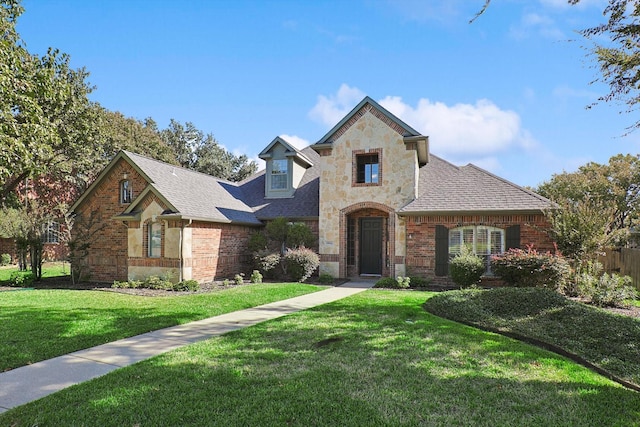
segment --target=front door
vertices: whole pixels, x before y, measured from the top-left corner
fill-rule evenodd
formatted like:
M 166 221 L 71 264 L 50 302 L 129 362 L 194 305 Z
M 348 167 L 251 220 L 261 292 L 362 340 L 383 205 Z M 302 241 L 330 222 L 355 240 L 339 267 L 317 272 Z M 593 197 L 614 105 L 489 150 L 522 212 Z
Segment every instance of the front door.
M 360 218 L 360 274 L 382 275 L 382 238 L 383 218 Z

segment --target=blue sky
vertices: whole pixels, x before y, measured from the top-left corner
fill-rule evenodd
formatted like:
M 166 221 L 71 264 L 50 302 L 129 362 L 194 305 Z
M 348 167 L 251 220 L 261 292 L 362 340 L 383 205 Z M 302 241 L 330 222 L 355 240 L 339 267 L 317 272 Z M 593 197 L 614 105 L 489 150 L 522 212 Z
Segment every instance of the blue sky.
M 243 153 L 253 158 L 278 135 L 300 147 L 316 142 L 367 94 L 417 130 L 430 137 L 431 152 L 459 166 L 471 162 L 520 185 L 535 186 L 562 171 L 572 171 L 589 160 L 605 164 L 613 154 L 640 152 L 640 131 L 624 136 L 626 128 L 637 120 L 629 114 L 619 114 L 622 105 L 600 104 L 591 109 L 584 108 L 608 90 L 601 84 L 590 84 L 599 74 L 592 61 L 586 56 L 585 43 L 575 31 L 601 23 L 604 0 L 583 0 L 579 6 L 568 6 L 565 0 L 493 0 L 488 10 L 472 24 L 468 22 L 482 6 L 485 0 L 405 0 L 279 1 L 23 0 L 24 11 L 17 28 L 31 53 L 43 54 L 50 45 L 70 55 L 73 67 L 87 67 L 90 83 L 97 87 L 91 98 L 107 108 L 138 119 L 152 117 L 163 129 L 172 118 L 182 122 L 190 121 L 235 153 Z

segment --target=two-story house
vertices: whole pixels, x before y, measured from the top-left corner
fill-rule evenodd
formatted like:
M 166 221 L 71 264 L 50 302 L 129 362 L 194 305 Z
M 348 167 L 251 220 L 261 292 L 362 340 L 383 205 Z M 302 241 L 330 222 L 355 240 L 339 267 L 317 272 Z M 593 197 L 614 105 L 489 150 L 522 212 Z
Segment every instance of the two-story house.
M 104 281 L 135 279 L 151 275 L 171 275 L 175 280 L 192 279 L 203 281 L 228 277 L 250 270 L 250 255 L 247 248 L 249 235 L 277 216 L 308 224 L 318 237 L 318 250 L 321 261 L 320 272 L 337 277 L 418 275 L 430 278 L 447 277 L 449 259 L 465 244 L 486 259 L 509 248 L 530 245 L 540 250 L 550 250 L 554 247 L 544 230 L 549 226 L 543 212 L 553 206 L 549 200 L 470 164 L 459 168 L 430 153 L 429 140 L 367 96 L 322 138 L 307 148 L 299 150 L 280 137 L 274 139 L 260 154 L 267 168 L 237 184 L 126 152 L 120 152 L 71 208 L 80 221 L 93 217 L 99 225 L 86 260 L 93 280 Z

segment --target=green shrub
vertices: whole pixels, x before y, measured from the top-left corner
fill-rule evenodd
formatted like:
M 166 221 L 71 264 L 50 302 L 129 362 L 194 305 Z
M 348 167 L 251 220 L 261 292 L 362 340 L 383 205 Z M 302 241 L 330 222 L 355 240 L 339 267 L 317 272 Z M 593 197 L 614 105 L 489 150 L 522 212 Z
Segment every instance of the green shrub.
M 319 282 L 324 285 L 329 285 L 333 283 L 334 282 L 334 278 L 331 274 L 327 273 L 321 273 L 319 277 Z
M 7 253 L 4 253 L 0 255 L 0 266 L 3 266 L 11 264 L 11 255 Z
M 261 272 L 266 273 L 270 272 L 274 269 L 280 264 L 281 260 L 280 254 L 276 252 L 261 251 L 254 254 L 254 260 L 256 265 Z
M 32 285 L 35 280 L 35 276 L 32 272 L 28 271 L 18 271 L 11 273 L 9 280 L 10 286 L 21 287 L 27 287 Z
M 398 288 L 402 289 L 406 289 L 410 287 L 411 279 L 410 277 L 398 276 L 397 275 L 396 281 L 398 285 Z
M 141 287 L 158 290 L 169 290 L 173 289 L 173 283 L 165 279 L 158 276 L 148 276 L 144 281 Z
M 253 270 L 253 271 L 250 277 L 250 283 L 262 283 L 263 279 L 263 275 L 257 270 Z
M 398 283 L 395 278 L 389 277 L 384 277 L 380 279 L 374 284 L 375 289 L 376 288 L 389 288 L 394 289 L 398 288 Z
M 491 260 L 492 271 L 509 285 L 521 287 L 547 287 L 555 289 L 561 289 L 566 286 L 566 281 L 570 278 L 571 270 L 569 264 L 562 255 L 555 255 L 548 252 L 544 253 L 540 253 L 530 247 L 525 250 L 521 249 L 511 249 L 503 254 L 499 255 L 493 256 Z
M 410 287 L 413 288 L 421 288 L 425 287 L 430 284 L 431 280 L 422 277 L 416 276 L 410 276 Z
M 309 278 L 318 267 L 320 263 L 319 260 L 319 256 L 312 250 L 304 247 L 300 247 L 295 249 L 288 249 L 284 256 L 284 261 L 287 273 L 295 280 L 301 282 Z
M 199 282 L 195 280 L 191 279 L 189 280 L 184 280 L 180 282 L 173 285 L 172 288 L 173 291 L 190 291 L 194 292 L 199 290 L 200 288 Z
M 228 279 L 224 279 L 223 282 L 222 282 L 225 287 L 231 286 L 231 281 Z
M 629 300 L 637 299 L 638 295 L 637 290 L 631 285 L 632 281 L 631 277 L 604 273 L 598 279 L 594 276 L 584 277 L 580 284 L 579 290 L 581 295 L 590 299 L 592 304 L 602 307 L 609 306 L 623 306 L 627 305 Z
M 237 273 L 234 277 L 234 281 L 236 285 L 243 285 L 244 283 L 244 274 L 242 273 L 238 274 Z
M 483 259 L 475 254 L 464 246 L 461 247 L 461 252 L 454 257 L 450 262 L 450 275 L 453 281 L 460 287 L 468 287 L 479 283 L 482 276 L 485 270 Z

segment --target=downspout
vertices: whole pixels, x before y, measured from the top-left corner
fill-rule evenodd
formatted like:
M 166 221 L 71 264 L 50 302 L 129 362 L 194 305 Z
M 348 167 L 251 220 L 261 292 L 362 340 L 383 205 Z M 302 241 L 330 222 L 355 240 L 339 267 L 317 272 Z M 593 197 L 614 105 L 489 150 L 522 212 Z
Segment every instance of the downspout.
M 185 225 L 183 221 L 181 221 L 181 225 L 179 239 L 179 282 L 183 281 L 183 247 L 184 241 L 183 236 Z M 193 220 L 189 218 L 189 223 L 185 226 L 189 226 L 191 225 Z

